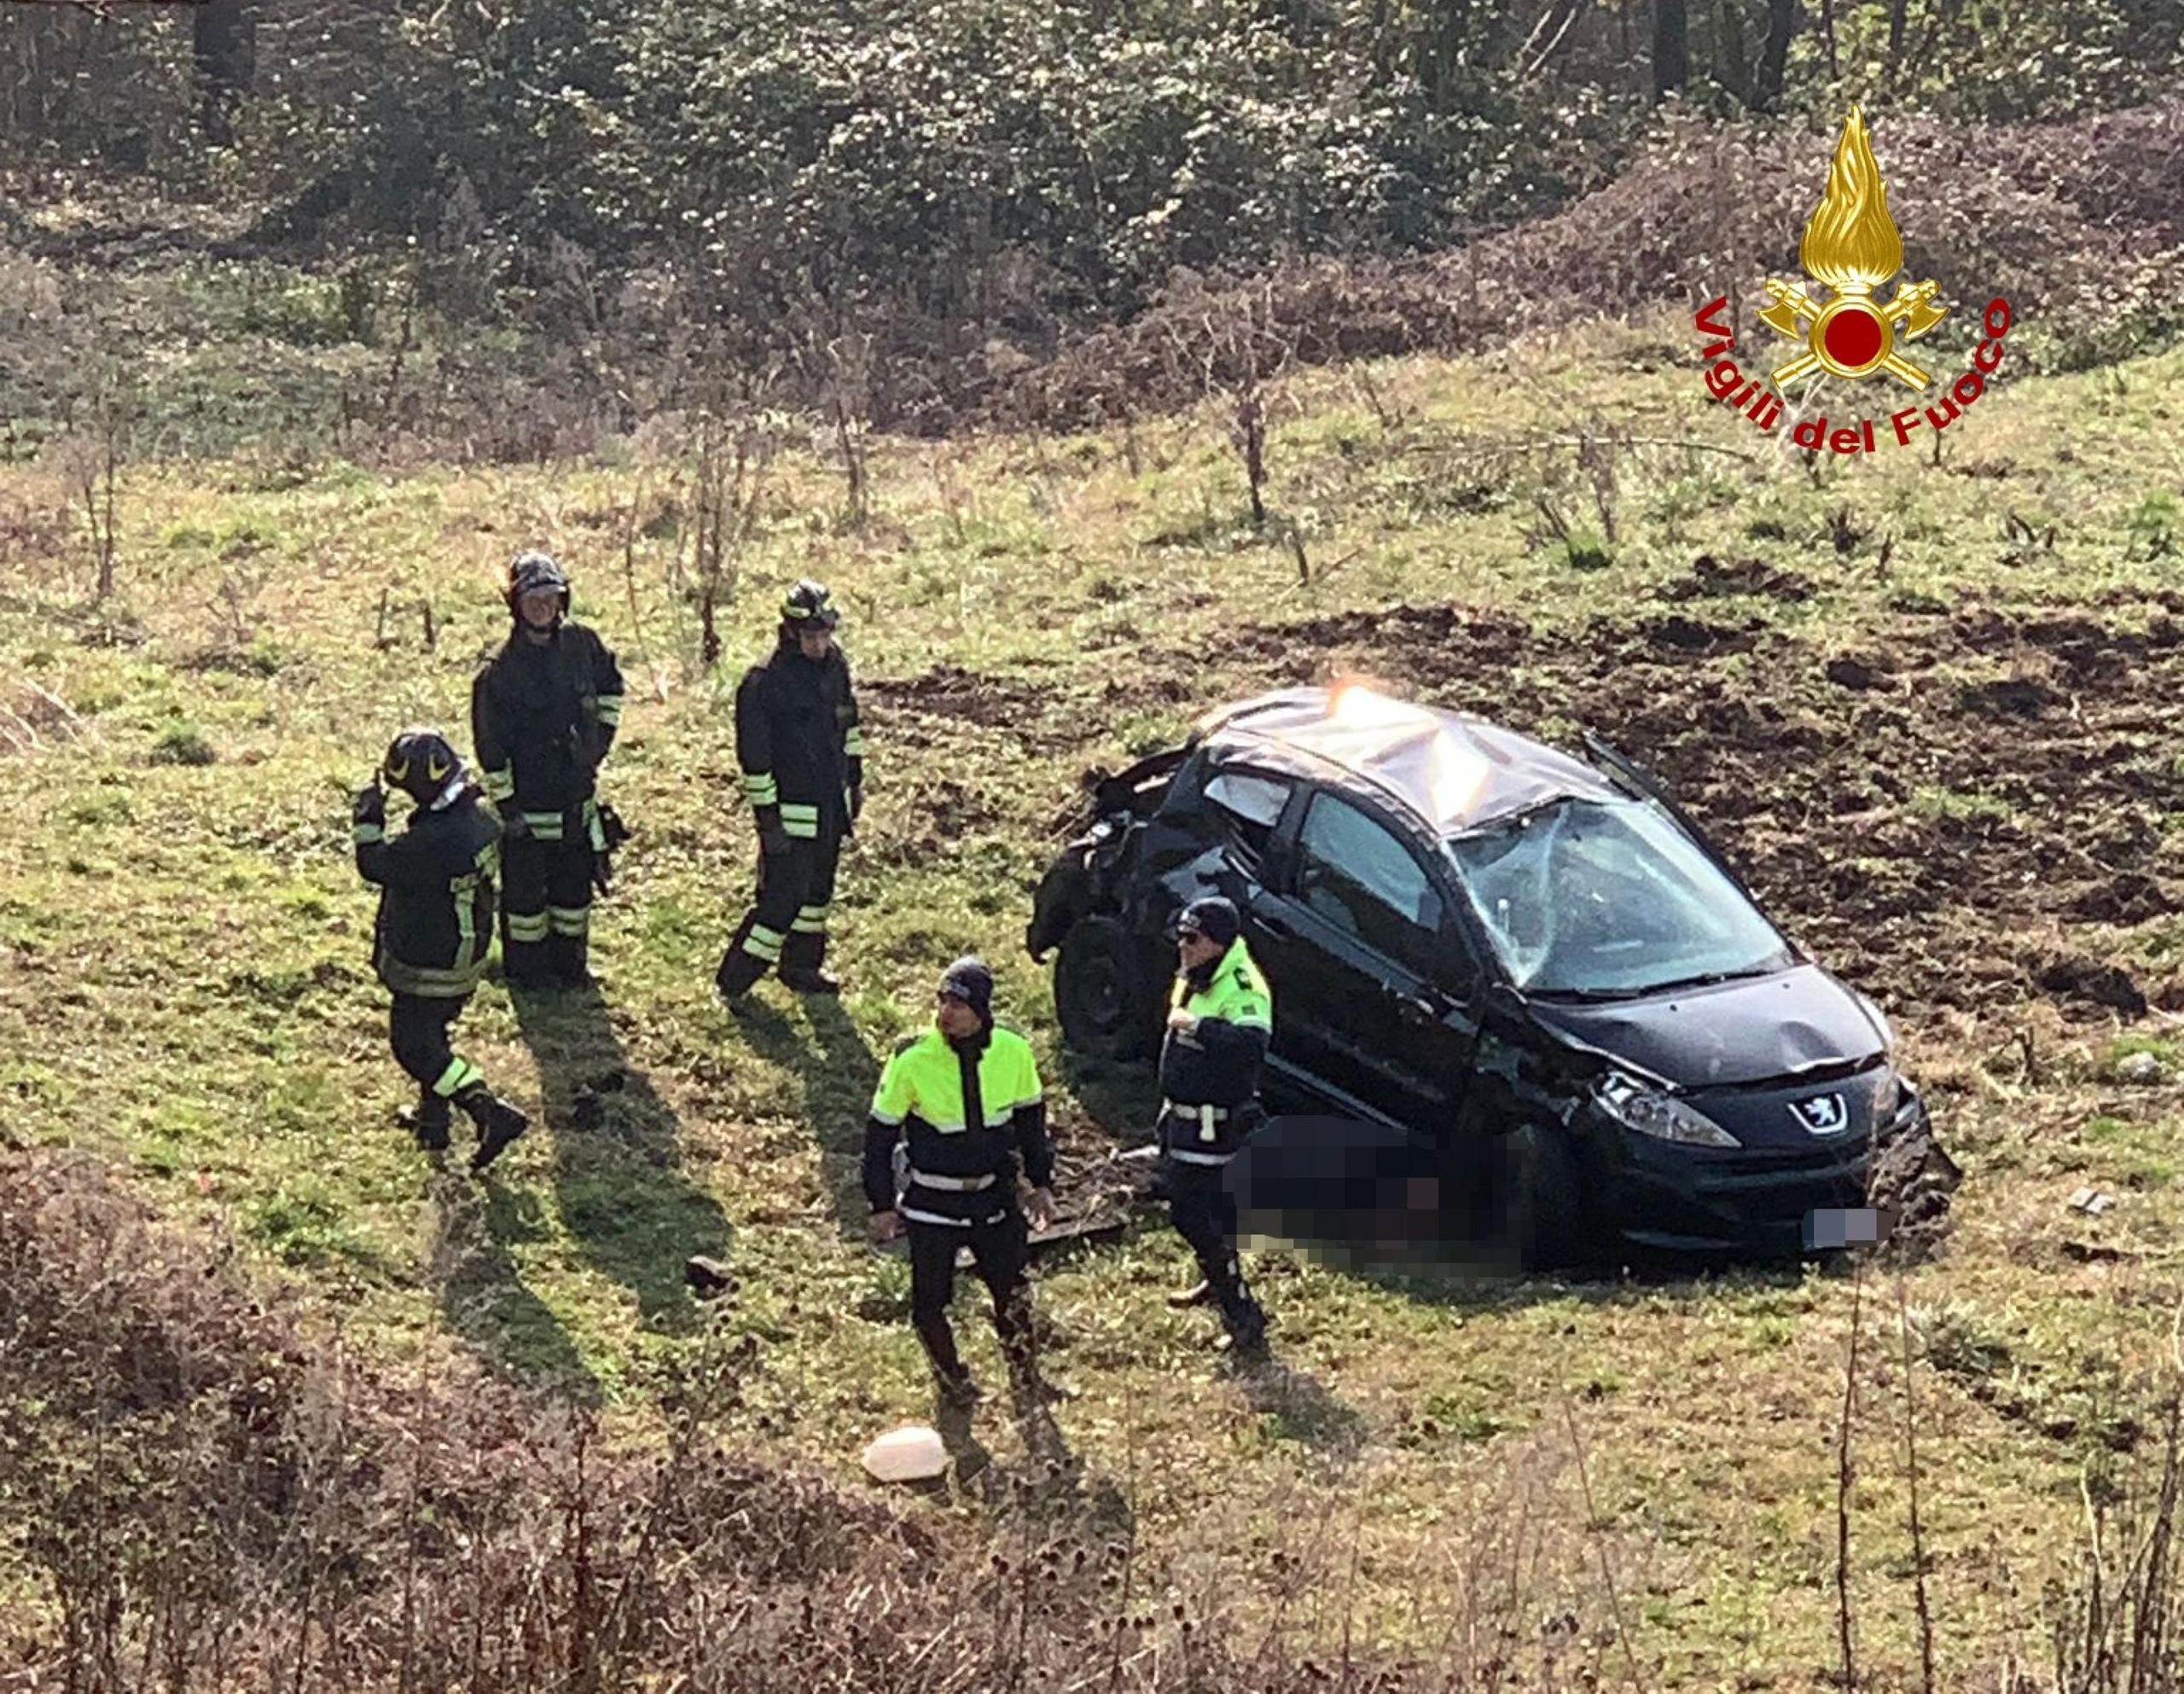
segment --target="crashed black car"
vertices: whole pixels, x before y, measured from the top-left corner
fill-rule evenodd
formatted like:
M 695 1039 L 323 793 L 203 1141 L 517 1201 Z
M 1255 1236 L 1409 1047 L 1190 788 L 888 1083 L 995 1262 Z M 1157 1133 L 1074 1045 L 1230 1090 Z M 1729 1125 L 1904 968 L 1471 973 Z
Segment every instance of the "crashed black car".
M 1092 826 L 1066 847 L 1041 882 L 1026 941 L 1035 960 L 1056 949 L 1054 994 L 1066 1042 L 1086 1056 L 1140 1060 L 1155 1053 L 1175 955 L 1164 934 L 1180 906 L 1209 891 L 1234 898 L 1277 999 L 1266 1087 L 1269 1105 L 1394 1128 L 1510 1173 L 1500 1209 L 1528 1267 L 1596 1261 L 1615 1247 L 1766 1255 L 1836 1245 L 1814 1220 L 1863 1215 L 1868 1161 L 1877 1140 L 1925 1127 L 1925 1106 L 1891 1063 L 1892 1031 L 1879 1007 L 1812 961 L 1773 924 L 1707 839 L 1641 770 L 1592 737 L 1585 761 L 1478 719 L 1402 702 L 1360 685 L 1273 693 L 1206 716 L 1184 742 L 1100 783 Z

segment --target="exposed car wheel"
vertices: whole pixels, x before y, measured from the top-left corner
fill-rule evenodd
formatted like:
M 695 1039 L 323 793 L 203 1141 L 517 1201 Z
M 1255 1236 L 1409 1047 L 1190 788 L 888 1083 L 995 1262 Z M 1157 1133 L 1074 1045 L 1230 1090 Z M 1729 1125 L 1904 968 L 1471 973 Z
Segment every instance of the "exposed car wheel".
M 1158 1004 L 1146 981 L 1143 944 L 1122 923 L 1107 916 L 1094 916 L 1077 923 L 1062 941 L 1055 965 L 1054 989 L 1057 1013 L 1065 1041 L 1072 1050 L 1087 1056 L 1123 1061 L 1147 1058 L 1156 1050 L 1159 1029 Z
M 1585 1267 L 1599 1256 L 1602 1244 L 1589 1226 L 1594 1210 L 1584 1186 L 1584 1173 L 1577 1146 L 1569 1133 L 1557 1127 L 1531 1123 L 1511 1133 L 1507 1143 L 1512 1235 L 1520 1268 L 1531 1273 Z

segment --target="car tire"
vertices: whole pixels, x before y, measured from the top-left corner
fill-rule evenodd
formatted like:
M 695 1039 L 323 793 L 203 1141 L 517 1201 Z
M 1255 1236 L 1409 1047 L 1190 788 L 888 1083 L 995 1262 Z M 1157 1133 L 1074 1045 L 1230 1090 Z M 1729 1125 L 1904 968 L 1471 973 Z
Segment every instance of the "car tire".
M 1061 943 L 1054 966 L 1054 995 L 1064 1041 L 1073 1052 L 1089 1057 L 1124 1062 L 1149 1058 L 1157 1048 L 1159 1029 L 1158 1003 L 1147 982 L 1142 943 L 1121 923 L 1112 917 L 1093 916 L 1074 925 Z
M 1511 1227 L 1516 1257 L 1522 1270 L 1528 1274 L 1585 1268 L 1597 1256 L 1602 1245 L 1589 1225 L 1594 1210 L 1585 1189 L 1583 1165 L 1571 1135 L 1558 1126 L 1529 1123 L 1512 1133 L 1508 1140 Z

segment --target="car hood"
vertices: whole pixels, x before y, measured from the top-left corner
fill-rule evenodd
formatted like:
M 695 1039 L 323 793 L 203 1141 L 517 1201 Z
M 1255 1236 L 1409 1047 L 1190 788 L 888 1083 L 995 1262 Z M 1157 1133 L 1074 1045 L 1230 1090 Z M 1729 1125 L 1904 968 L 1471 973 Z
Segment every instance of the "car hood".
M 1531 1014 L 1552 1034 L 1622 1060 L 1680 1088 L 1696 1089 L 1792 1078 L 1803 1072 L 1870 1061 L 1886 1050 L 1883 1035 L 1856 995 L 1817 966 L 1803 965 L 1774 974 L 1624 1001 L 1590 1003 L 1531 1001 Z

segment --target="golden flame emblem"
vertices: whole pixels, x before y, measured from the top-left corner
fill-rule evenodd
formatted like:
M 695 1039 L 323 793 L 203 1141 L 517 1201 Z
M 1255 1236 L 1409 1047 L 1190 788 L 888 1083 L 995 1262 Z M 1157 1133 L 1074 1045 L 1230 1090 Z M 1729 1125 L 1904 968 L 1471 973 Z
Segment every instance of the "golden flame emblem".
M 1861 378 L 1885 371 L 1916 390 L 1929 386 L 1931 375 L 1898 354 L 1897 345 L 1916 339 L 1943 321 L 1949 309 L 1933 304 L 1939 285 L 1931 280 L 1899 286 L 1892 299 L 1882 304 L 1873 295 L 1903 268 L 1903 241 L 1888 208 L 1886 191 L 1862 110 L 1854 105 L 1845 122 L 1821 201 L 1807 222 L 1800 243 L 1799 261 L 1810 279 L 1831 290 L 1834 297 L 1821 305 L 1798 286 L 1770 279 L 1765 283 L 1771 304 L 1758 315 L 1772 329 L 1806 343 L 1806 351 L 1772 371 L 1774 382 L 1782 385 L 1819 368 L 1844 378 Z

